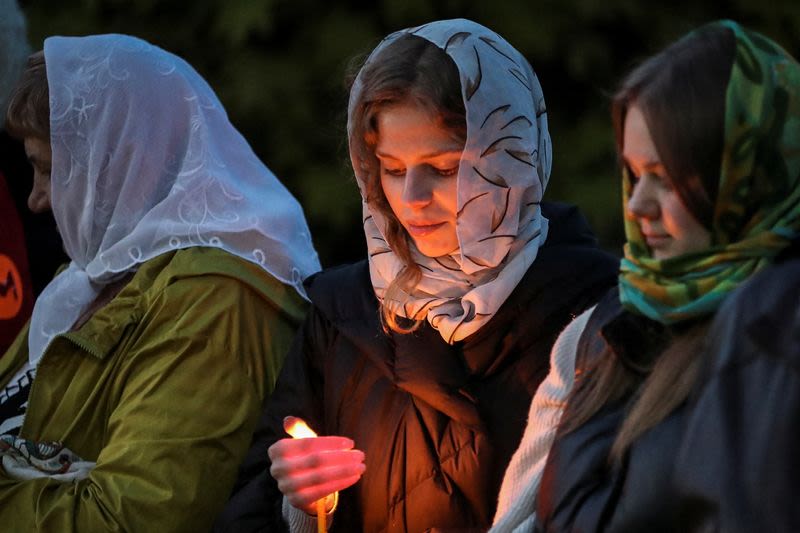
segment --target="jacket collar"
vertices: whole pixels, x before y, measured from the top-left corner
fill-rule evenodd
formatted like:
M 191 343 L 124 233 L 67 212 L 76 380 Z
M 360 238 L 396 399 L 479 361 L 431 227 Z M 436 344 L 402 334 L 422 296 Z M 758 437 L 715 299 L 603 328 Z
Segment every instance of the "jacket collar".
M 216 275 L 236 278 L 266 299 L 276 303 L 276 307 L 291 321 L 299 324 L 308 307 L 293 288 L 281 283 L 258 266 L 223 250 L 198 247 L 163 254 L 142 264 L 131 280 L 114 299 L 100 309 L 78 330 L 67 332 L 62 336 L 101 360 L 114 350 L 127 327 L 141 321 L 145 312 L 170 284 L 179 278 L 209 275 Z

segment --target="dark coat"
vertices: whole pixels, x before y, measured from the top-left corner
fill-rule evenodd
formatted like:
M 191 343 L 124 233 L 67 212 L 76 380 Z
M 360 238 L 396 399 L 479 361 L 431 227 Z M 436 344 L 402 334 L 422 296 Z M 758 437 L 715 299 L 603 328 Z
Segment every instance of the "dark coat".
M 795 424 L 800 418 L 800 259 L 794 258 L 768 268 L 730 296 L 717 313 L 709 331 L 703 370 L 689 399 L 656 426 L 637 439 L 619 464 L 608 464 L 609 453 L 631 397 L 604 407 L 575 432 L 557 436 L 544 471 L 537 504 L 537 531 L 560 532 L 611 532 L 800 531 L 800 511 L 795 502 L 800 486 L 800 435 Z M 641 339 L 616 337 L 609 333 L 625 314 L 617 300 L 604 298 L 591 318 L 578 346 L 581 367 L 591 363 L 591 358 L 602 349 L 602 337 L 617 353 L 632 352 Z M 641 333 L 629 322 L 627 331 L 637 336 Z
M 690 401 L 673 474 L 675 490 L 680 497 L 680 531 L 768 532 L 800 532 L 800 508 L 797 501 L 800 490 L 800 330 L 800 256 L 771 267 L 757 276 L 724 304 L 717 316 L 711 334 L 710 363 L 701 385 Z
M 603 407 L 575 431 L 565 434 L 559 430 L 549 453 L 538 495 L 536 531 L 559 532 L 589 532 L 598 531 L 639 532 L 677 531 L 670 522 L 669 499 L 664 497 L 664 476 L 668 475 L 677 435 L 676 423 L 681 419 L 675 412 L 636 441 L 621 462 L 609 464 L 609 453 L 634 396 L 633 392 Z M 603 357 L 616 357 L 642 382 L 655 360 L 669 342 L 670 332 L 656 322 L 624 310 L 619 301 L 619 291 L 615 288 L 603 297 L 587 323 L 578 345 L 576 357 L 576 373 L 580 380 L 592 380 L 592 367 Z M 575 406 L 569 403 L 563 416 L 568 417 Z M 650 515 L 657 508 L 659 513 Z
M 326 271 L 309 279 L 306 288 L 314 306 L 289 355 L 254 439 L 253 449 L 242 467 L 239 486 L 216 526 L 221 531 L 279 530 L 281 496 L 268 473 L 267 447 L 284 436 L 282 421 L 286 415 L 300 416 L 321 434 L 349 436 L 366 455 L 367 468 L 360 482 L 341 493 L 332 529 L 336 531 L 423 531 L 433 528 L 487 528 L 491 523 L 504 470 L 521 437 L 533 393 L 548 371 L 550 349 L 558 333 L 570 320 L 593 303 L 615 282 L 618 261 L 597 249 L 590 231 L 575 208 L 550 204 L 543 210 L 550 221 L 550 235 L 532 266 L 495 316 L 475 334 L 450 346 L 426 322 L 414 334 L 384 334 L 366 261 Z

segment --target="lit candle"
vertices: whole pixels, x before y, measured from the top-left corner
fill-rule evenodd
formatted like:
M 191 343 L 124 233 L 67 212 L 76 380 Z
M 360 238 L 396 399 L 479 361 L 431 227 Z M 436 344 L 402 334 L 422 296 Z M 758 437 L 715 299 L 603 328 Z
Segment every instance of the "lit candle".
M 284 428 L 287 433 L 294 438 L 313 438 L 318 436 L 302 419 L 295 417 L 287 417 L 284 423 Z M 326 522 L 325 496 L 316 501 L 317 519 L 317 533 L 327 533 Z

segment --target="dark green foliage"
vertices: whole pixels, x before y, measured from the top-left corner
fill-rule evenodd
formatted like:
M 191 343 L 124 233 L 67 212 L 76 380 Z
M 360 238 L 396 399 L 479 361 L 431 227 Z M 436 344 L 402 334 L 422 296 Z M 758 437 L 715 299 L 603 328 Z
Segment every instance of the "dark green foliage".
M 577 203 L 588 216 L 604 247 L 618 253 L 623 239 L 619 179 L 608 112 L 608 97 L 620 76 L 636 62 L 696 26 L 716 18 L 732 18 L 775 39 L 796 57 L 800 55 L 800 3 L 795 0 L 723 0 L 718 2 L 615 0 L 439 0 L 372 1 L 270 0 L 84 0 L 80 2 L 57 0 L 22 1 L 33 49 L 40 49 L 45 36 L 118 32 L 140 36 L 185 58 L 207 79 L 225 105 L 232 121 L 250 142 L 256 152 L 303 203 L 324 267 L 365 256 L 360 217 L 360 201 L 349 165 L 345 135 L 346 86 L 344 80 L 351 57 L 367 53 L 386 33 L 433 19 L 467 17 L 493 28 L 527 56 L 540 78 L 547 103 L 554 150 L 553 172 L 546 198 Z

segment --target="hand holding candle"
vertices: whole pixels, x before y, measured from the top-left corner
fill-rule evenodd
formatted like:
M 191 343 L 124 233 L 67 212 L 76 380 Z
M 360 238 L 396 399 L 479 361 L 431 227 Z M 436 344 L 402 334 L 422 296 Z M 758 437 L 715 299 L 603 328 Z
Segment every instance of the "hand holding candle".
M 302 419 L 294 417 L 288 417 L 284 421 L 284 430 L 293 438 L 313 438 L 318 435 L 312 430 L 308 426 Z M 317 533 L 324 533 L 327 531 L 326 506 L 327 497 L 318 499 L 315 504 L 317 519 Z
M 281 439 L 270 447 L 268 451 L 271 462 L 270 473 L 277 480 L 279 489 L 287 499 L 291 505 L 312 515 L 317 514 L 316 501 L 323 500 L 327 496 L 350 486 L 358 481 L 365 469 L 363 452 L 353 449 L 354 443 L 350 438 L 335 436 L 316 437 L 312 430 L 307 432 L 294 424 L 296 417 L 287 417 L 284 422 L 285 428 L 294 432 L 299 429 L 298 438 Z

